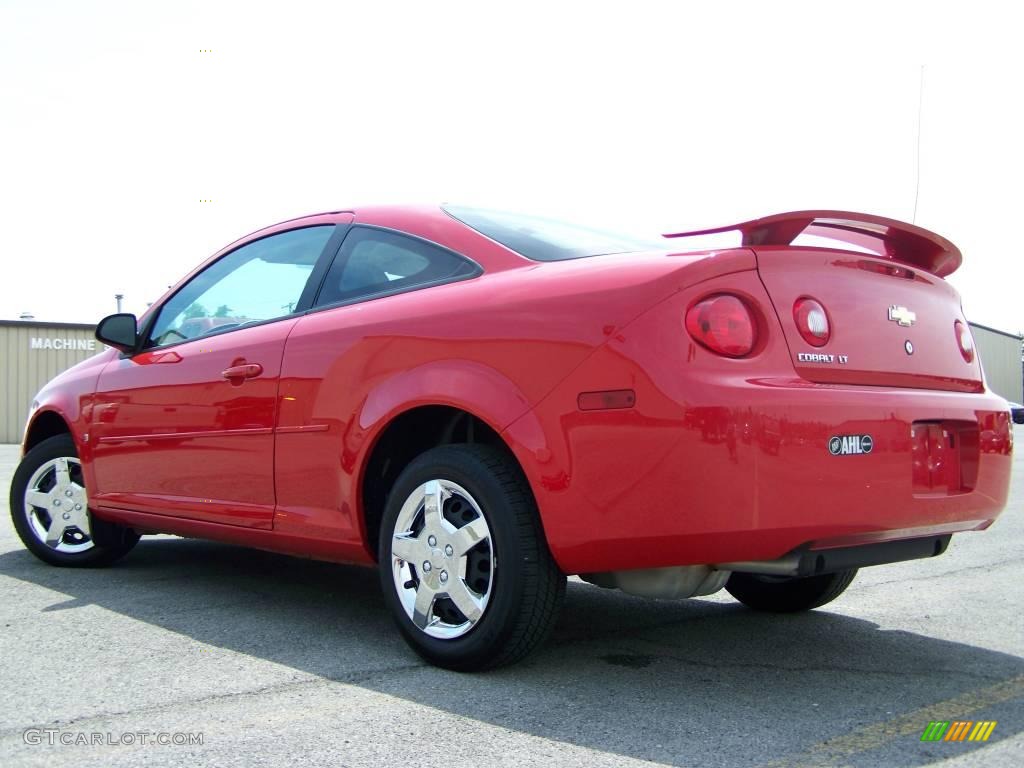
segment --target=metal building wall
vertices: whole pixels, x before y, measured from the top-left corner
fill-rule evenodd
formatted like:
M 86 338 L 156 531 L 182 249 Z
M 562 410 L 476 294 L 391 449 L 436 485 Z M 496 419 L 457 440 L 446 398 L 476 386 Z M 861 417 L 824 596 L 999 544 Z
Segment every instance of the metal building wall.
M 1024 379 L 1021 359 L 1022 339 L 1018 336 L 970 322 L 973 337 L 985 374 L 989 388 L 1011 402 L 1024 402 Z
M 31 400 L 47 381 L 78 362 L 96 354 L 105 348 L 95 340 L 93 326 L 76 324 L 46 323 L 31 321 L 0 321 L 0 375 L 4 387 L 0 391 L 0 443 L 20 443 Z M 65 347 L 88 346 L 91 340 L 94 350 L 85 350 Z

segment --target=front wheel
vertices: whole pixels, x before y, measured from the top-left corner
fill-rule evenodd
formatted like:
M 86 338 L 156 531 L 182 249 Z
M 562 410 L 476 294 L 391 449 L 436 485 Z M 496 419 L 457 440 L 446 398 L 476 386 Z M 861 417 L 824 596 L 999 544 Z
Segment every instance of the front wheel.
M 26 453 L 15 472 L 10 491 L 10 505 L 13 524 L 23 543 L 39 559 L 56 566 L 97 566 L 106 565 L 122 557 L 135 546 L 140 537 L 130 529 L 97 519 L 90 513 L 81 464 L 71 435 L 64 434 L 45 439 Z
M 514 663 L 539 645 L 550 633 L 565 593 L 565 579 L 547 549 L 533 497 L 518 465 L 505 452 L 483 445 L 447 445 L 430 450 L 415 459 L 399 476 L 386 504 L 381 529 L 379 560 L 383 592 L 403 637 L 419 655 L 436 665 L 465 672 Z
M 748 607 L 755 610 L 771 612 L 798 612 L 814 609 L 832 601 L 845 591 L 857 574 L 857 569 L 806 577 L 782 577 L 743 573 L 733 573 L 726 584 L 726 590 L 734 597 Z

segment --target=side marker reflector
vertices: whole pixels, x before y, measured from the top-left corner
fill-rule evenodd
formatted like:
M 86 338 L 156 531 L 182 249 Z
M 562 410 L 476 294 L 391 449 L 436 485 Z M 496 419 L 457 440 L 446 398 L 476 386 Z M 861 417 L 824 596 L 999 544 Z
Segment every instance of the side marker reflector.
M 636 396 L 633 390 L 615 390 L 579 393 L 578 398 L 578 408 L 583 411 L 592 410 L 619 409 L 630 408 L 634 406 L 636 401 Z

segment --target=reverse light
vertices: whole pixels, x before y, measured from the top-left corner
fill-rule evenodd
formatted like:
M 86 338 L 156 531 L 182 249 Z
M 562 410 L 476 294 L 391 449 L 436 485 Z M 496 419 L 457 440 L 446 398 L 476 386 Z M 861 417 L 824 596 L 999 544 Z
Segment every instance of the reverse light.
M 823 306 L 816 300 L 806 297 L 798 299 L 794 304 L 793 311 L 794 319 L 798 330 L 803 339 L 812 346 L 819 347 L 823 346 L 829 341 L 831 330 L 828 316 Z
M 694 305 L 687 311 L 685 319 L 686 329 L 694 340 L 715 353 L 729 357 L 742 357 L 750 353 L 756 341 L 756 333 L 754 319 L 746 304 L 736 296 L 725 294 L 720 294 L 706 298 Z
M 957 319 L 954 323 L 954 329 L 960 351 L 964 359 L 968 363 L 972 363 L 975 356 L 975 350 L 972 336 L 967 326 Z

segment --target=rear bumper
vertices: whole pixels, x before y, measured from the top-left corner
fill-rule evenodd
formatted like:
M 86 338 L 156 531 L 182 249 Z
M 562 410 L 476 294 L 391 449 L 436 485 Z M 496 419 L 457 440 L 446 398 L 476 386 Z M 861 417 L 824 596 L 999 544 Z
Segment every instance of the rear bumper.
M 777 559 L 801 546 L 816 550 L 863 546 L 988 528 L 1006 504 L 1010 474 L 1012 439 L 1008 414 L 994 396 L 957 393 L 863 389 L 764 381 L 729 387 L 729 404 L 708 405 L 665 398 L 663 393 L 638 391 L 634 409 L 561 413 L 557 418 L 540 409 L 513 424 L 506 432 L 532 483 L 552 552 L 562 569 L 574 573 Z M 915 463 L 921 464 L 910 433 L 922 421 L 973 423 L 978 436 L 976 462 L 970 489 L 940 486 L 930 490 L 915 486 Z M 833 456 L 829 451 L 829 439 L 837 435 L 871 435 L 874 445 L 870 454 Z
M 814 549 L 802 547 L 776 560 L 716 564 L 717 569 L 740 572 L 782 576 L 805 577 L 909 560 L 934 557 L 943 554 L 949 545 L 951 534 L 940 535 L 826 549 Z
M 686 345 L 676 307 L 676 326 L 667 333 L 665 313 L 651 312 L 599 350 L 532 411 L 509 426 L 504 435 L 523 466 L 534 491 L 551 551 L 565 573 L 586 573 L 684 565 L 776 560 L 800 547 L 822 550 L 924 538 L 989 527 L 1007 502 L 1013 436 L 1004 400 L 992 394 L 810 383 L 795 376 L 787 350 L 770 345 L 753 359 L 726 360 Z M 929 473 L 915 430 L 935 424 L 956 426 L 966 443 L 960 469 L 964 481 L 951 481 L 940 472 Z M 581 391 L 634 389 L 635 406 L 618 410 L 580 411 L 575 400 Z M 833 455 L 828 448 L 833 436 L 871 435 L 871 453 Z

